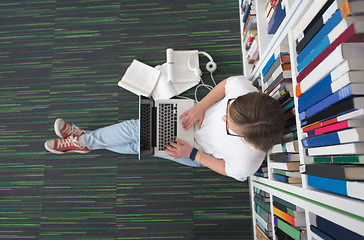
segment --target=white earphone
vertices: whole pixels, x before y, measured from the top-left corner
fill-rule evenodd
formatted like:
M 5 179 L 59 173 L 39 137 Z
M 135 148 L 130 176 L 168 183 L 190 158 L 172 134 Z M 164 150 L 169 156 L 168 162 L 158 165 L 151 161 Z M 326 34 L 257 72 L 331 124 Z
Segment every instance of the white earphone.
M 204 83 L 201 77 L 202 75 L 202 73 L 199 67 L 192 67 L 190 63 L 192 56 L 194 56 L 196 54 L 201 54 L 205 56 L 210 60 L 206 65 L 206 70 L 211 73 L 210 74 L 212 80 L 214 84 L 215 87 L 216 85 L 216 83 L 213 77 L 213 72 L 217 69 L 217 65 L 214 61 L 212 57 L 207 53 L 202 51 L 198 51 L 197 53 L 191 54 L 188 60 L 188 67 L 193 71 L 194 75 L 200 79 L 201 83 L 195 89 L 195 101 L 198 102 L 197 93 L 198 89 L 202 86 L 206 88 L 211 91 L 213 88 L 213 86 L 207 85 Z
M 205 56 L 210 60 L 206 65 L 206 70 L 211 73 L 213 73 L 217 68 L 217 64 L 214 62 L 212 57 L 207 53 L 202 51 L 198 51 L 196 54 L 201 54 Z M 201 77 L 202 75 L 202 73 L 199 67 L 192 67 L 190 63 L 192 56 L 194 56 L 194 54 L 193 54 L 191 54 L 190 58 L 189 56 L 188 64 L 189 68 L 193 71 L 196 77 Z

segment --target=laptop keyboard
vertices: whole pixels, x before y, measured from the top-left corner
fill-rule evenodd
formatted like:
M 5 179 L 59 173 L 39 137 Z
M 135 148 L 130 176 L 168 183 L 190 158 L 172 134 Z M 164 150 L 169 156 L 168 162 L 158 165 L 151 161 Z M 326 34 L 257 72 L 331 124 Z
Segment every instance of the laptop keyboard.
M 150 150 L 152 145 L 151 140 L 151 127 L 152 129 L 151 119 L 152 117 L 151 108 L 149 104 L 142 104 L 141 107 L 141 125 L 144 126 L 140 128 L 145 130 L 143 131 L 141 131 L 141 138 L 140 140 L 141 148 L 145 150 Z
M 175 142 L 175 138 L 177 137 L 177 104 L 159 104 L 159 151 L 165 151 L 165 145 L 169 144 L 170 141 Z

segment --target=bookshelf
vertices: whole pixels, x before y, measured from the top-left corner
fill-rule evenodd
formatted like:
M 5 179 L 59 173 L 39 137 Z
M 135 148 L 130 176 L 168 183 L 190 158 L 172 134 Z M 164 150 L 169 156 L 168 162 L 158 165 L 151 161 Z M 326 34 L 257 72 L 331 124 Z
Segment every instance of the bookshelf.
M 300 169 L 303 173 L 305 164 L 313 164 L 313 157 L 307 155 L 307 148 L 303 148 L 302 141 L 308 136 L 302 131 L 301 124 L 302 119 L 298 110 L 299 102 L 296 92 L 297 80 L 299 73 L 297 69 L 298 64 L 296 59 L 298 55 L 296 50 L 298 42 L 302 40 L 301 36 L 304 30 L 311 21 L 325 5 L 329 1 L 323 0 L 283 0 L 279 1 L 286 14 L 274 34 L 268 34 L 269 23 L 266 19 L 270 17 L 266 9 L 268 0 L 240 0 L 239 4 L 241 20 L 240 25 L 244 75 L 264 92 L 270 83 L 270 79 L 265 78 L 268 74 L 265 69 L 274 55 L 276 59 L 281 53 L 277 50 L 283 45 L 287 46 L 291 66 L 290 75 L 291 81 L 285 81 L 291 83 L 294 106 L 294 119 L 297 135 L 298 148 L 295 153 L 299 157 Z M 249 177 L 250 190 L 251 194 L 253 228 L 255 239 L 267 239 L 257 234 L 256 222 L 259 209 L 255 205 L 254 196 L 257 196 L 257 190 L 267 196 L 262 198 L 269 203 L 269 220 L 266 224 L 271 226 L 270 239 L 278 239 L 277 235 L 281 228 L 275 228 L 275 221 L 278 225 L 276 210 L 279 205 L 274 199 L 278 198 L 290 203 L 303 211 L 300 216 L 304 216 L 305 225 L 294 229 L 299 229 L 301 234 L 294 239 L 323 239 L 311 226 L 317 226 L 320 217 L 359 235 L 364 239 L 364 200 L 314 188 L 309 186 L 307 174 L 300 174 L 301 184 L 292 184 L 276 181 L 273 171 L 274 166 L 273 155 L 275 154 L 272 150 L 268 155 L 267 166 L 268 177 L 261 177 L 254 175 Z M 249 58 L 256 55 L 249 51 L 255 42 L 249 43 L 246 34 L 249 34 L 248 21 L 253 17 L 256 22 L 256 29 L 252 28 L 251 34 L 255 36 L 253 41 L 257 42 L 258 57 L 253 61 Z M 247 20 L 243 22 L 246 11 L 246 6 L 251 3 L 252 13 Z M 344 0 L 336 0 L 332 2 L 340 6 Z

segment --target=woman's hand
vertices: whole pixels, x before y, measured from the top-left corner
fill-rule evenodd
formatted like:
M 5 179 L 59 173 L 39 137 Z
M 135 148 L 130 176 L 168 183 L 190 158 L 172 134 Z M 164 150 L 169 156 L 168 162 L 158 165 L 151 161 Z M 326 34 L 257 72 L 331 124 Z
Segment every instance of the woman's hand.
M 203 120 L 204 115 L 204 111 L 200 109 L 198 104 L 196 105 L 185 112 L 180 116 L 180 119 L 184 118 L 182 122 L 183 127 L 186 131 L 187 130 L 191 127 L 197 122 L 197 129 L 199 130 L 201 127 Z
M 180 158 L 189 158 L 193 148 L 192 147 L 191 145 L 184 141 L 176 138 L 176 142 L 178 143 L 170 142 L 170 144 L 168 145 L 166 145 L 166 150 L 168 154 L 169 157 L 173 159 Z

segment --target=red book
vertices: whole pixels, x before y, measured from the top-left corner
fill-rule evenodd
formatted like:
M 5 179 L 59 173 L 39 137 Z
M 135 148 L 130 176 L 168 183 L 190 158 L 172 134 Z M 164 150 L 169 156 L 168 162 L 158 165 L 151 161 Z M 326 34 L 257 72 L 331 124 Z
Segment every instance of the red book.
M 333 118 L 322 122 L 318 122 L 303 128 L 302 130 L 303 132 L 307 132 L 318 128 L 326 126 L 332 124 L 337 123 L 337 117 L 335 117 Z
M 297 77 L 297 83 L 299 83 L 313 70 L 332 52 L 334 51 L 336 47 L 343 43 L 352 42 L 359 42 L 363 41 L 364 37 L 364 33 L 357 33 L 356 29 L 355 28 L 355 23 L 349 26 L 338 38 L 334 41 L 322 52 L 303 70 L 301 72 Z M 296 90 L 298 86 L 297 84 Z M 298 97 L 301 95 L 297 96 Z

